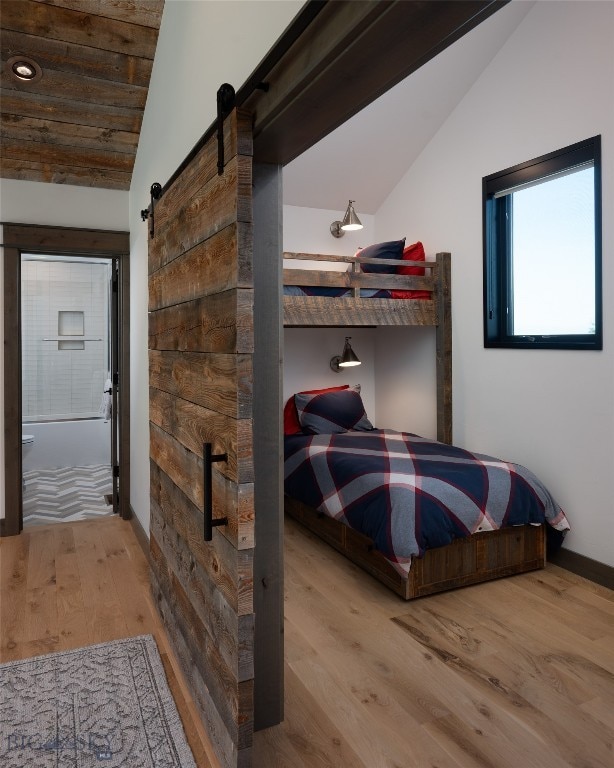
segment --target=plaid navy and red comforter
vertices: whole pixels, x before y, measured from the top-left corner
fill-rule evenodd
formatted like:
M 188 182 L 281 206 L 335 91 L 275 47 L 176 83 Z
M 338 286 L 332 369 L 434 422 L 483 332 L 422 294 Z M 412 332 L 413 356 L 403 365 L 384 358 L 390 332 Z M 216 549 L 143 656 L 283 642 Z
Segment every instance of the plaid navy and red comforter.
M 370 537 L 379 551 L 401 572 L 407 572 L 412 556 L 422 556 L 426 549 L 442 546 L 473 533 L 521 524 L 539 524 L 547 522 L 559 531 L 567 530 L 569 526 L 563 512 L 543 484 L 524 467 L 407 433 L 377 429 L 372 431 L 313 435 L 290 435 L 285 437 L 285 491 L 287 495 L 321 511 Z

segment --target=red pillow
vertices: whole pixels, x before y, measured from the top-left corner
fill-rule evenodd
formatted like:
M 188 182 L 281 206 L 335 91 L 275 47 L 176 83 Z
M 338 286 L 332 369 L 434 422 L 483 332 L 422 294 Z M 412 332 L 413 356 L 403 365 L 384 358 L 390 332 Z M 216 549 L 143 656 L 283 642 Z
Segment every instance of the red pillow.
M 419 241 L 404 248 L 402 258 L 403 261 L 425 261 L 425 252 L 422 242 Z M 431 292 L 424 290 L 391 290 L 391 298 L 406 299 L 431 299 Z M 409 275 L 424 276 L 425 270 L 419 267 L 407 266 L 399 266 L 396 270 L 396 274 Z
M 285 404 L 284 409 L 284 434 L 287 435 L 302 433 L 302 429 L 300 425 L 294 399 L 294 395 L 292 395 Z M 327 392 L 348 389 L 348 384 L 339 386 L 321 389 L 316 389 L 301 392 L 297 394 L 319 394 Z

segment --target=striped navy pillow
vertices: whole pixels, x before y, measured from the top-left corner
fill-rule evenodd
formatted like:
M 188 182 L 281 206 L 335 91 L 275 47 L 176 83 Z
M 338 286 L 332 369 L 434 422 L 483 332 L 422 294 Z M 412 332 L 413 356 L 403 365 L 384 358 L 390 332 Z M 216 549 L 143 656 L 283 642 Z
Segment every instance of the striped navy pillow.
M 299 422 L 304 432 L 315 434 L 324 434 L 341 433 L 351 430 L 368 431 L 374 428 L 367 417 L 360 393 L 360 387 L 357 385 L 348 389 L 317 394 L 299 393 L 295 395 L 295 401 Z
M 401 260 L 403 255 L 403 251 L 405 244 L 405 237 L 401 240 L 395 241 L 390 241 L 374 244 L 358 250 L 354 256 L 358 257 L 389 259 Z M 381 266 L 370 264 L 361 264 L 361 271 L 367 273 L 386 273 L 395 274 L 397 267 L 386 265 Z

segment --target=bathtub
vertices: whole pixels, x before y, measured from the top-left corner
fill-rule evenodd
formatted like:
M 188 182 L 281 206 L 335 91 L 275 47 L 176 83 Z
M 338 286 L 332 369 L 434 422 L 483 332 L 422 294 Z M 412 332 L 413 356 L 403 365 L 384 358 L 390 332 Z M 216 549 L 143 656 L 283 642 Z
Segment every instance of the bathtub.
M 96 465 L 111 465 L 111 421 L 99 418 L 70 421 L 28 422 L 22 423 L 22 434 L 34 435 L 34 443 L 23 444 L 23 473 L 31 470 Z

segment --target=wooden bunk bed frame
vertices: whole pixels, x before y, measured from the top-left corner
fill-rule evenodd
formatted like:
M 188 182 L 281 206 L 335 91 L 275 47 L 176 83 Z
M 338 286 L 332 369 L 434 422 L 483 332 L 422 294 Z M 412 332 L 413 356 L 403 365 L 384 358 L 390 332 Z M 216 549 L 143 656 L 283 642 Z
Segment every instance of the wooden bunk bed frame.
M 452 343 L 450 269 L 450 253 L 438 253 L 435 261 L 418 262 L 404 261 L 403 266 L 424 267 L 425 277 L 360 272 L 360 263 L 399 266 L 399 261 L 285 252 L 284 259 L 342 263 L 351 265 L 346 272 L 297 269 L 283 269 L 283 284 L 290 286 L 344 287 L 352 290 L 351 295 L 342 297 L 283 296 L 284 327 L 434 326 L 436 335 L 437 440 L 452 444 Z M 374 546 L 368 537 L 300 502 L 285 496 L 285 512 L 398 594 L 406 600 L 446 590 L 541 568 L 545 566 L 545 525 L 512 527 L 478 534 L 426 552 L 423 558 L 414 558 L 408 579 L 403 578 Z M 360 288 L 414 290 L 429 290 L 432 299 L 381 299 L 360 297 Z

